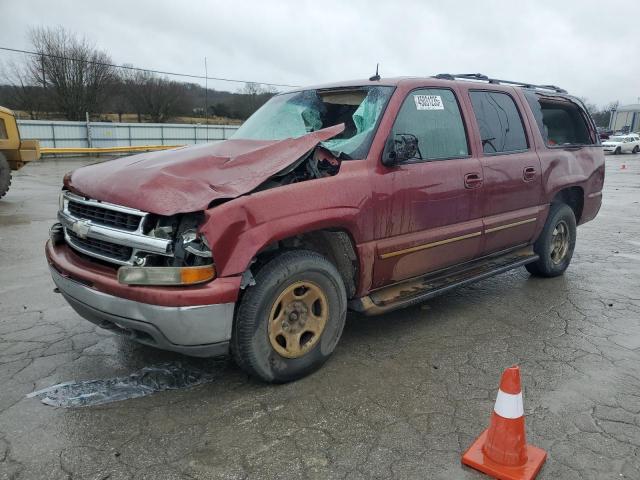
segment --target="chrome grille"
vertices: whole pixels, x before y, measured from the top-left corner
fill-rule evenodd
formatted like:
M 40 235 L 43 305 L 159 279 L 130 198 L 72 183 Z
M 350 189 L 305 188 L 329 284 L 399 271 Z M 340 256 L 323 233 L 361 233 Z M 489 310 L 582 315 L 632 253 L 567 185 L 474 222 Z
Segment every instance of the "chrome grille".
M 91 199 L 64 191 L 61 197 L 58 218 L 64 229 L 65 239 L 70 247 L 84 254 L 108 262 L 119 265 L 133 265 L 139 256 L 151 255 L 173 256 L 173 245 L 170 239 L 158 238 L 144 233 L 143 226 L 150 214 L 136 209 Z
M 98 206 L 90 205 L 70 200 L 67 207 L 69 211 L 73 216 L 81 219 L 90 220 L 98 224 L 121 229 L 128 231 L 136 231 L 140 225 L 142 218 L 141 216 L 119 211 L 112 210 Z
M 90 255 L 95 254 L 94 256 L 105 257 L 123 262 L 127 262 L 131 258 L 133 251 L 132 247 L 123 246 L 100 240 L 89 238 L 82 238 L 77 235 L 71 230 L 66 231 L 70 243 L 83 253 Z

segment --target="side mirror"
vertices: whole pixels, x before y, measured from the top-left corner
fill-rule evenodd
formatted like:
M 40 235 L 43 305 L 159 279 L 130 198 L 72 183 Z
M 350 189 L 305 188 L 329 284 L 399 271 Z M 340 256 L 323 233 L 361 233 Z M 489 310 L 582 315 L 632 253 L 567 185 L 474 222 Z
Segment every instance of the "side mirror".
M 418 145 L 418 138 L 412 134 L 401 134 L 391 135 L 388 139 L 383 153 L 382 160 L 383 165 L 390 167 L 407 161 L 416 157 L 420 159 L 422 158 Z

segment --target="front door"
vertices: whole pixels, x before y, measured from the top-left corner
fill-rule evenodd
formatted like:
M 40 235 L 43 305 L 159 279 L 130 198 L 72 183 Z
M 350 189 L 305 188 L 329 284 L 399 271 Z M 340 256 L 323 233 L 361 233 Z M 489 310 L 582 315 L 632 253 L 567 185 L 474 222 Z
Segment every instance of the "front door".
M 480 136 L 482 153 L 480 159 L 484 176 L 484 222 L 485 242 L 482 250 L 482 254 L 488 254 L 528 243 L 533 240 L 537 223 L 544 210 L 540 205 L 542 192 L 541 165 L 538 155 L 532 145 L 531 134 L 527 135 L 527 129 L 519 110 L 515 97 L 504 91 L 470 90 L 469 96 Z
M 482 215 L 483 175 L 479 159 L 471 155 L 467 134 L 468 128 L 462 115 L 457 97 L 453 90 L 441 88 L 425 88 L 410 92 L 405 99 L 395 121 L 392 133 L 395 139 L 400 135 L 415 136 L 418 140 L 418 151 L 414 158 L 405 163 L 388 168 L 379 163 L 373 177 L 374 205 L 378 221 L 375 226 L 376 250 L 372 287 L 376 288 L 469 260 L 478 255 L 482 241 Z

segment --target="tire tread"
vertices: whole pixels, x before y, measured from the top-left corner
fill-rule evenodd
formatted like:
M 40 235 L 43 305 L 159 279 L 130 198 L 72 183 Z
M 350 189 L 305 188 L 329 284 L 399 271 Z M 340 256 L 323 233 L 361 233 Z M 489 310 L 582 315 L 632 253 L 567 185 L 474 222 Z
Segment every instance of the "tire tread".
M 300 272 L 298 265 L 304 263 L 317 264 L 319 272 L 328 273 L 341 295 L 340 310 L 346 312 L 346 291 L 341 278 L 336 268 L 323 256 L 315 252 L 306 250 L 294 250 L 285 252 L 273 258 L 260 269 L 255 276 L 256 285 L 247 288 L 239 304 L 234 322 L 231 346 L 232 357 L 238 366 L 249 374 L 267 381 L 278 383 L 285 381 L 277 378 L 265 378 L 260 367 L 262 362 L 258 357 L 253 344 L 256 327 L 255 322 L 249 320 L 260 318 L 260 305 L 267 290 L 273 286 L 283 283 L 292 276 Z M 319 368 L 320 364 L 313 369 Z
M 534 244 L 534 252 L 541 257 L 535 262 L 524 265 L 528 272 L 535 276 L 548 278 L 562 275 L 568 267 L 571 261 L 575 245 L 576 235 L 576 224 L 575 215 L 571 207 L 564 203 L 552 203 L 549 212 L 546 222 L 540 235 Z M 570 248 L 567 261 L 560 267 L 555 266 L 550 264 L 548 245 L 550 238 L 551 230 L 561 217 L 567 220 L 573 243 Z
M 7 193 L 11 185 L 12 179 L 11 169 L 9 164 L 4 155 L 0 152 L 0 200 Z

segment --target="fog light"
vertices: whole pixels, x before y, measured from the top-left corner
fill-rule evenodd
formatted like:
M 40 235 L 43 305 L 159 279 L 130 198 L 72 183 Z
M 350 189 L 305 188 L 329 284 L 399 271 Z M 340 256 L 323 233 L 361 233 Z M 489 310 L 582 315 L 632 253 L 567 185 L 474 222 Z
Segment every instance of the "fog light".
M 124 266 L 119 268 L 118 273 L 118 281 L 123 284 L 136 285 L 191 285 L 205 282 L 214 279 L 216 274 L 214 265 L 204 265 L 206 266 L 184 267 L 134 267 Z

